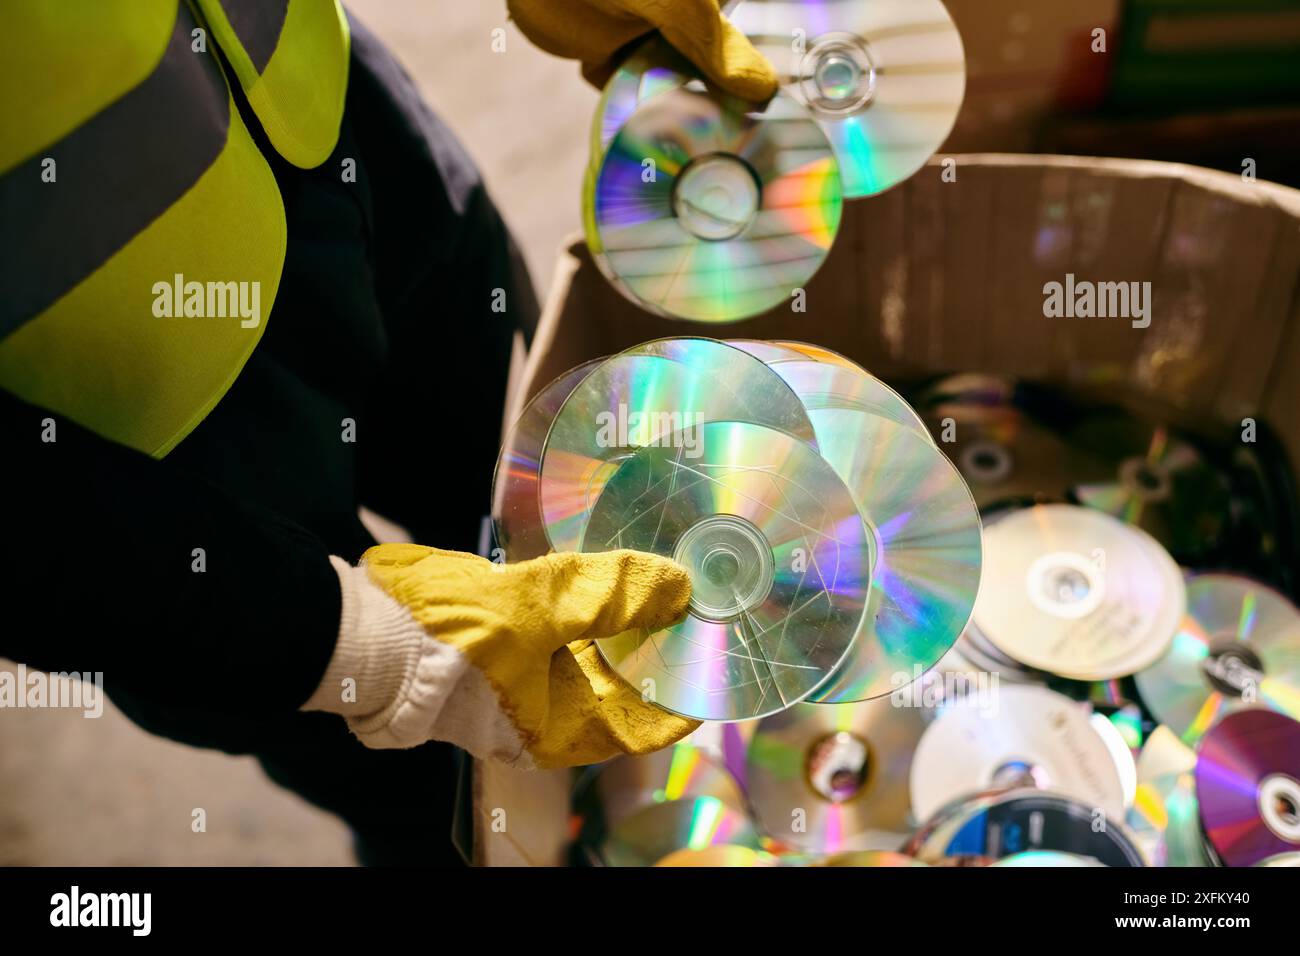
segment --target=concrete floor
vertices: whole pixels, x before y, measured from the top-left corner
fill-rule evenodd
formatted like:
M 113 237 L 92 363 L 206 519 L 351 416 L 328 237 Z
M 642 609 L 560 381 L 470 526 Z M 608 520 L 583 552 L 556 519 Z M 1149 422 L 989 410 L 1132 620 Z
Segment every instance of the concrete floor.
M 346 865 L 352 862 L 348 832 L 338 821 L 269 783 L 253 760 L 200 751 L 148 736 L 110 706 L 99 720 L 84 719 L 79 712 L 59 710 L 0 710 L 0 865 Z M 579 223 L 579 192 L 589 118 L 597 96 L 581 82 L 576 66 L 538 53 L 507 20 L 504 0 L 351 0 L 350 9 L 390 44 L 429 102 L 453 128 L 480 165 L 488 185 L 524 250 L 540 294 L 548 287 L 556 247 Z M 193 809 L 206 810 L 207 832 L 192 832 Z M 505 52 L 492 52 L 493 29 L 505 29 Z

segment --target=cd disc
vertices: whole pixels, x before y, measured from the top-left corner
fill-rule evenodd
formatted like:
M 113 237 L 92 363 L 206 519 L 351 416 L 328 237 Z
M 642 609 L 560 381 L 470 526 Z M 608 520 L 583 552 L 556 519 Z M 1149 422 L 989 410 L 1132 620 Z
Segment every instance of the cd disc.
M 827 707 L 799 706 L 762 720 L 750 745 L 747 772 L 749 798 L 759 825 L 774 841 L 811 852 L 827 853 L 898 846 L 898 835 L 909 830 L 907 780 L 914 749 L 924 729 L 928 709 L 916 707 L 894 707 L 887 699 L 861 704 Z
M 664 708 L 687 717 L 712 720 L 745 720 L 781 710 L 809 695 L 845 659 L 860 625 L 871 581 L 872 541 L 845 485 L 810 445 L 781 432 L 738 421 L 700 425 L 694 450 L 676 442 L 636 450 L 604 484 L 581 543 L 584 552 L 629 548 L 672 557 L 689 570 L 694 586 L 686 619 L 659 632 L 634 631 L 596 642 L 603 656 L 618 673 Z
M 656 804 L 703 796 L 715 797 L 731 809 L 744 811 L 746 803 L 739 786 L 730 773 L 698 748 L 685 742 L 654 753 L 637 757 L 620 757 L 602 766 L 595 780 L 606 827 L 615 827 L 647 807 Z
M 1053 851 L 1027 851 L 1008 856 L 994 862 L 990 866 L 999 867 L 1094 867 L 1105 865 L 1095 859 L 1076 854 Z
M 774 63 L 786 89 L 806 106 L 833 144 L 842 172 L 846 197 L 858 197 L 878 194 L 910 177 L 940 148 L 956 121 L 965 91 L 965 57 L 959 33 L 941 0 L 873 0 L 869 2 L 764 0 L 744 0 L 731 15 L 732 22 Z
M 1062 793 L 1105 811 L 1109 819 L 1122 819 L 1125 806 L 1124 786 L 1113 754 L 1092 724 L 1085 707 L 1045 687 L 1009 686 L 1000 688 L 993 713 L 971 706 L 947 707 L 922 736 L 912 763 L 910 784 L 912 808 L 919 819 L 927 819 L 954 799 L 993 787 L 1035 787 Z M 1130 772 L 1133 764 L 1131 754 L 1124 750 Z
M 594 261 L 617 289 L 640 306 L 661 314 L 706 322 L 729 322 L 755 315 L 783 302 L 806 284 L 826 258 L 839 226 L 842 203 L 839 174 L 826 136 L 789 97 L 779 94 L 758 113 L 713 94 L 682 88 L 670 90 L 641 103 L 616 134 L 584 190 L 584 220 Z
M 1228 519 L 1229 496 L 1226 481 L 1210 467 L 1195 447 L 1162 425 L 1155 427 L 1116 413 L 1092 419 L 1071 432 L 1070 443 L 1094 460 L 1105 460 L 1113 470 L 1106 478 L 1077 484 L 1071 491 L 1079 503 L 1105 512 L 1148 531 L 1181 560 L 1190 561 L 1211 551 L 1220 539 Z
M 886 851 L 859 851 L 833 855 L 815 865 L 823 867 L 858 867 L 865 868 L 888 867 L 924 867 L 928 864 L 901 853 Z
M 813 428 L 798 397 L 763 362 L 720 341 L 702 338 L 673 338 L 647 342 L 602 361 L 573 388 L 554 418 L 545 442 L 538 492 L 546 535 L 555 551 L 577 551 L 590 511 L 608 477 L 640 446 L 677 442 L 689 459 L 698 452 L 698 429 L 708 421 L 744 421 L 786 432 L 815 445 Z
M 727 845 L 717 845 L 698 849 L 684 849 L 675 851 L 654 864 L 657 867 L 759 868 L 779 866 L 777 857 L 762 851 L 743 846 Z
M 600 157 L 621 128 L 633 114 L 640 103 L 666 91 L 684 86 L 697 74 L 697 70 L 660 35 L 655 34 L 645 40 L 614 70 L 604 87 L 594 115 L 590 155 L 594 158 Z
M 1228 866 L 1250 866 L 1277 854 L 1300 851 L 1300 724 L 1285 715 L 1263 710 L 1247 710 L 1227 715 L 1204 735 L 1199 748 L 1195 772 L 1196 791 L 1204 832 L 1220 859 Z
M 600 362 L 595 360 L 576 367 L 548 384 L 527 404 L 510 430 L 501 450 L 493 480 L 492 515 L 496 546 L 507 561 L 516 562 L 542 556 L 550 551 L 539 493 L 539 474 L 546 436 L 558 411 L 572 391 Z
M 897 392 L 856 365 L 838 356 L 833 359 L 811 357 L 815 355 L 835 356 L 830 351 L 799 343 L 778 343 L 749 340 L 727 340 L 729 344 L 748 352 L 768 364 L 790 387 L 809 411 L 826 408 L 845 408 L 866 412 L 898 423 L 917 431 L 929 439 L 929 433 L 919 415 Z
M 846 369 L 864 374 L 869 374 L 861 365 L 830 349 L 814 344 L 791 340 L 773 340 L 773 344 L 798 352 L 805 357 L 821 363 L 836 365 Z
M 680 850 L 700 850 L 717 845 L 734 845 L 756 850 L 761 848 L 758 836 L 745 814 L 730 807 L 714 796 L 688 798 L 653 805 L 635 814 L 611 829 L 601 846 L 601 854 L 607 865 L 615 867 L 649 866 Z
M 1169 646 L 1186 606 L 1182 574 L 1164 549 L 1150 536 L 1103 513 L 1072 505 L 1040 505 L 1009 514 L 986 528 L 984 539 L 984 576 L 972 618 L 979 631 L 1006 654 L 1028 666 L 1077 680 L 1107 680 L 1136 672 L 1159 658 Z
M 1164 775 L 1139 783 L 1133 807 L 1128 811 L 1127 822 L 1152 865 L 1167 867 L 1207 867 L 1214 864 L 1205 850 L 1198 813 L 1194 779 L 1190 773 Z
M 1139 693 L 1153 714 L 1189 744 L 1194 744 L 1223 714 L 1258 705 L 1300 719 L 1300 613 L 1283 595 L 1247 578 L 1212 572 L 1189 577 L 1186 588 L 1186 613 L 1166 655 L 1135 676 Z
M 875 540 L 875 562 L 868 607 L 861 634 L 852 652 L 832 678 L 809 698 L 822 704 L 858 701 L 886 695 L 934 665 L 950 648 L 969 619 L 979 585 L 981 570 L 981 528 L 977 509 L 961 476 L 924 436 L 912 429 L 862 411 L 827 407 L 809 412 L 823 457 L 845 481 Z
M 1145 867 L 1144 857 L 1121 821 L 1108 821 L 1104 827 L 1097 827 L 1096 808 L 1062 795 L 1033 791 L 1015 790 L 981 794 L 945 807 L 913 836 L 904 850 L 933 865 L 951 858 L 988 862 L 1031 851 L 1067 853 L 1088 858 L 1110 867 Z

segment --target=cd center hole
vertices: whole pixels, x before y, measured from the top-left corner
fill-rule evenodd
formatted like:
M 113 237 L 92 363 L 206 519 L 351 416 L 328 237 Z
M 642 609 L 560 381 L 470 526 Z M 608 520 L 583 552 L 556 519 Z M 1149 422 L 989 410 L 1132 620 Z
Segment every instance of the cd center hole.
M 706 556 L 702 564 L 702 570 L 704 575 L 709 582 L 719 587 L 732 587 L 740 573 L 741 567 L 738 556 L 729 550 L 715 550 Z
M 1074 604 L 1087 597 L 1091 589 L 1087 577 L 1077 570 L 1072 568 L 1060 568 L 1047 575 L 1045 579 L 1046 597 L 1061 604 Z
M 1275 799 L 1274 809 L 1278 816 L 1289 826 L 1300 823 L 1300 806 L 1291 796 L 1284 794 L 1278 794 Z
M 856 89 L 860 71 L 854 63 L 843 56 L 835 55 L 826 58 L 819 66 L 817 76 L 817 84 L 823 95 L 830 99 L 843 99 L 853 95 Z

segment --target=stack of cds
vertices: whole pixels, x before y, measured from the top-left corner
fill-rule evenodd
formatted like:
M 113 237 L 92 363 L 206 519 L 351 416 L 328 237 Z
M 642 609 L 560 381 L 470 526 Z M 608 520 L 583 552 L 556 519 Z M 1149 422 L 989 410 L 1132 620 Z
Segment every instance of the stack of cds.
M 690 64 L 657 35 L 640 45 L 607 82 L 593 120 L 591 154 L 583 189 L 583 220 L 589 249 L 602 272 L 621 293 L 653 313 L 704 322 L 729 322 L 752 316 L 786 301 L 816 273 L 837 236 L 843 200 L 875 195 L 907 179 L 925 163 L 952 130 L 965 92 L 965 59 L 959 35 L 940 0 L 744 0 L 731 6 L 730 19 L 776 65 L 782 89 L 766 104 L 743 103 L 708 84 Z
M 743 568 L 767 570 L 765 551 L 729 521 L 713 531 L 720 500 L 787 500 L 822 529 L 855 507 L 869 532 L 862 550 L 810 549 L 822 567 L 852 568 L 821 601 L 833 605 L 845 582 L 870 581 L 863 623 L 845 658 L 832 667 L 801 643 L 822 683 L 777 676 L 779 651 L 754 637 L 768 618 L 738 612 L 738 635 L 722 657 L 745 662 L 732 670 L 699 650 L 718 648 L 717 632 L 674 659 L 681 646 L 624 636 L 612 658 L 629 678 L 674 688 L 675 660 L 686 660 L 689 691 L 673 699 L 678 712 L 737 721 L 730 745 L 715 751 L 705 802 L 687 789 L 643 786 L 638 854 L 624 853 L 626 826 L 590 843 L 594 862 L 714 866 L 1287 866 L 1300 864 L 1300 615 L 1285 595 L 1243 574 L 1189 569 L 1208 549 L 1231 564 L 1222 544 L 1232 536 L 1226 472 L 1184 431 L 1070 404 L 1044 388 L 984 375 L 954 375 L 917 393 L 915 407 L 843 357 L 800 343 L 732 341 L 726 347 L 758 363 L 798 398 L 793 414 L 777 381 L 767 380 L 762 413 L 790 441 L 763 436 L 759 446 L 775 451 L 763 473 L 801 473 L 795 488 L 757 494 L 746 484 L 682 510 L 657 491 L 682 480 L 661 450 L 614 478 L 612 459 L 577 468 L 602 540 L 623 528 L 631 545 L 673 554 L 692 568 L 704 620 L 749 593 L 791 593 L 789 582 L 767 586 L 736 570 L 715 576 L 718 544 Z M 982 561 L 962 559 L 973 506 L 953 472 L 964 474 L 983 505 Z M 691 521 L 707 518 L 706 545 L 676 550 L 637 532 L 650 520 L 692 544 Z M 848 492 L 848 504 L 816 461 L 828 466 Z M 843 622 L 818 616 L 823 641 Z M 745 381 L 731 352 L 735 366 L 715 384 Z M 725 709 L 706 682 L 720 673 Z M 609 820 L 621 814 L 617 800 L 594 815 Z M 766 532 L 780 524 L 736 514 Z M 709 750 L 705 725 L 693 750 Z M 772 547 L 771 568 L 790 552 Z
M 681 338 L 653 341 L 573 370 L 541 390 L 520 415 L 503 448 L 494 487 L 493 514 L 500 554 L 512 562 L 557 550 L 595 552 L 626 548 L 672 557 L 689 571 L 694 587 L 686 619 L 662 630 L 629 632 L 597 642 L 612 667 L 656 704 L 682 716 L 715 721 L 749 720 L 780 712 L 802 701 L 828 704 L 875 699 L 909 683 L 943 657 L 969 620 L 981 574 L 980 518 L 965 484 L 903 398 L 864 370 L 836 354 L 806 344 Z

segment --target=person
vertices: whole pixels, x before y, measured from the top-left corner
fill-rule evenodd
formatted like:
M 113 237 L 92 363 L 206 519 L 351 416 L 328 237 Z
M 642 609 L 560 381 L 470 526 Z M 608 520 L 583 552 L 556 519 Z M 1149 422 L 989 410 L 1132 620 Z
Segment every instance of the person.
M 333 0 L 110 0 L 71 8 L 25 1 L 0 7 L 0 35 L 8 39 L 0 98 L 0 432 L 8 493 L 0 574 L 7 613 L 0 654 L 43 670 L 102 672 L 108 696 L 145 730 L 194 745 L 256 756 L 270 778 L 347 821 L 363 863 L 459 863 L 449 835 L 459 752 L 536 768 L 576 765 L 669 745 L 695 726 L 646 703 L 599 659 L 592 638 L 674 620 L 689 599 L 689 580 L 673 562 L 649 554 L 557 555 L 501 567 L 473 554 L 488 496 L 514 332 L 531 330 L 537 307 L 520 256 L 470 160 L 381 43 Z M 631 42 L 656 28 L 729 91 L 760 100 L 776 89 L 771 68 L 706 0 L 513 0 L 510 13 L 540 48 L 578 60 L 597 83 Z M 400 523 L 427 546 L 376 543 L 357 513 L 362 506 Z

